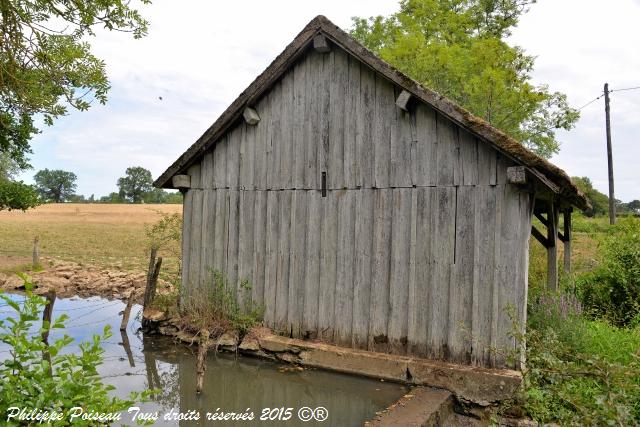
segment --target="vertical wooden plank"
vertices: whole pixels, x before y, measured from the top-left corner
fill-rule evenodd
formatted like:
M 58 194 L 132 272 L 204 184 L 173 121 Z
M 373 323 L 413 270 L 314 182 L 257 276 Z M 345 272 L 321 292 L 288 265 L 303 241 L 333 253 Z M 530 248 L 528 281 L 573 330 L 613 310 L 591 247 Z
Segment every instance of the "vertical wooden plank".
M 237 127 L 229 132 L 228 143 L 226 150 L 227 160 L 226 158 L 227 168 L 227 182 L 228 188 L 236 190 L 239 188 L 240 152 L 240 146 L 242 137 L 241 132 L 241 127 Z
M 252 238 L 254 239 L 253 268 L 252 298 L 257 304 L 265 305 L 265 264 L 266 258 L 267 202 L 267 191 L 255 191 L 254 216 L 254 225 Z
M 373 264 L 372 268 L 373 274 L 371 286 L 370 323 L 369 338 L 369 350 L 385 352 L 388 348 L 387 326 L 389 311 L 389 280 L 391 236 L 391 222 L 392 194 L 390 189 L 376 189 L 374 193 L 375 202 L 374 211 L 375 215 L 374 222 Z
M 408 315 L 407 314 L 410 271 L 411 213 L 411 189 L 393 189 L 392 194 L 393 199 L 392 216 L 392 224 L 390 266 L 390 281 L 389 296 L 390 308 L 388 328 L 388 335 L 392 352 L 400 354 L 406 353 Z
M 303 328 L 305 337 L 316 338 L 318 334 L 318 319 L 320 271 L 320 246 L 321 238 L 322 208 L 321 204 L 324 200 L 321 196 L 320 191 L 312 190 L 308 190 L 308 203 L 306 235 L 306 257 L 304 293 Z
M 355 222 L 355 273 L 354 280 L 352 345 L 356 348 L 366 349 L 368 344 L 369 321 L 371 296 L 373 239 L 374 231 L 373 227 L 374 219 L 373 201 L 374 190 L 364 188 L 356 191 Z
M 373 71 L 365 66 L 360 67 L 360 103 L 358 109 L 356 148 L 356 176 L 357 184 L 363 188 L 371 188 L 375 185 L 374 174 L 374 130 L 376 114 L 376 90 L 375 75 Z
M 304 288 L 305 258 L 307 206 L 308 201 L 304 190 L 292 191 L 291 209 L 290 254 L 289 274 L 288 305 L 287 317 L 292 337 L 297 338 L 301 338 L 303 333 L 302 324 L 302 320 L 304 301 Z
M 388 188 L 390 185 L 390 144 L 392 123 L 395 122 L 395 102 L 393 86 L 385 79 L 379 75 L 375 75 L 376 93 L 375 115 L 374 146 L 374 162 L 375 184 L 376 188 Z
M 348 66 L 348 59 L 345 52 L 340 49 L 333 49 L 329 54 L 333 61 L 333 68 L 330 80 L 330 95 L 329 124 L 329 154 L 328 159 L 327 182 L 329 188 L 334 189 L 344 188 L 344 143 L 345 121 L 345 94 L 347 90 Z
M 202 158 L 201 163 L 201 177 L 200 184 L 203 189 L 212 189 L 214 182 L 214 163 L 213 150 L 209 150 Z
M 454 185 L 455 171 L 457 163 L 457 126 L 447 119 L 440 115 L 437 115 L 437 136 L 438 140 L 437 149 L 437 186 L 443 186 Z
M 191 178 L 192 191 L 194 190 L 192 198 L 191 227 L 192 233 L 190 239 L 190 248 L 189 271 L 188 275 L 190 285 L 194 291 L 194 295 L 199 294 L 200 282 L 200 275 L 201 247 L 202 207 L 201 172 L 201 165 L 198 163 L 189 168 L 188 173 Z
M 449 300 L 449 290 L 451 278 L 452 266 L 454 262 L 455 216 L 455 187 L 436 187 L 434 207 L 436 211 L 436 230 L 433 249 L 435 274 L 431 297 L 432 308 L 429 321 L 428 348 L 430 358 L 448 358 L 449 352 L 447 339 L 448 335 Z
M 473 298 L 475 230 L 475 187 L 469 186 L 459 186 L 456 192 L 457 200 L 456 204 L 455 235 L 455 265 L 453 279 L 450 289 L 448 336 L 449 346 L 451 353 L 452 361 L 467 364 L 471 363 L 471 345 Z
M 362 120 L 358 113 L 360 101 L 360 61 L 349 55 L 348 58 L 348 77 L 345 95 L 345 105 L 344 150 L 344 185 L 347 188 L 352 189 L 357 187 L 356 172 L 357 164 L 360 160 L 357 156 L 357 140 L 362 137 L 358 134 L 360 127 L 359 120 Z
M 276 301 L 275 324 L 276 330 L 280 332 L 289 332 L 288 323 L 287 324 L 289 293 L 289 271 L 290 255 L 291 207 L 292 191 L 281 191 L 279 197 L 278 213 L 279 217 L 278 242 L 277 268 L 276 287 Z
M 198 232 L 202 234 L 202 249 L 200 265 L 200 279 L 203 285 L 203 290 L 208 294 L 212 288 L 212 281 L 211 270 L 213 266 L 214 258 L 215 228 L 216 196 L 216 190 L 205 189 L 203 192 L 202 211 L 203 209 L 202 230 Z
M 513 325 L 519 321 L 513 317 L 518 315 L 518 303 L 515 298 L 520 272 L 523 266 L 519 257 L 521 253 L 520 228 L 521 224 L 520 205 L 520 194 L 515 186 L 508 184 L 498 186 L 503 189 L 503 203 L 501 228 L 500 247 L 501 254 L 498 260 L 500 274 L 498 284 L 498 309 L 497 336 L 496 340 L 497 348 L 502 350 L 497 354 L 496 360 L 497 366 L 501 368 L 507 366 L 514 367 L 505 357 L 516 349 L 515 340 L 511 335 L 513 331 Z
M 460 165 L 462 173 L 462 177 L 460 183 L 462 185 L 474 185 L 478 184 L 478 160 L 477 158 L 478 154 L 477 141 L 475 137 L 465 130 L 459 127 L 460 162 Z
M 282 114 L 281 123 L 280 156 L 279 184 L 279 188 L 284 189 L 291 189 L 293 186 L 293 131 L 294 85 L 294 73 L 289 71 L 282 77 L 282 105 L 281 110 Z
M 282 87 L 280 81 L 274 85 L 269 94 L 270 104 L 270 116 L 267 140 L 267 170 L 266 189 L 279 189 L 280 165 L 281 126 L 282 108 Z
M 292 122 L 293 130 L 292 143 L 293 145 L 291 187 L 297 189 L 303 189 L 306 163 L 305 158 L 305 153 L 304 134 L 306 125 L 305 120 L 305 104 L 310 101 L 306 96 L 307 87 L 306 74 L 309 62 L 303 61 L 296 64 L 293 73 L 293 101 Z
M 423 357 L 427 355 L 427 334 L 430 316 L 430 312 L 433 308 L 432 299 L 432 292 L 434 269 L 434 263 L 432 251 L 433 242 L 435 238 L 435 223 L 436 213 L 432 203 L 435 193 L 435 187 L 423 188 L 418 187 L 414 191 L 417 195 L 415 214 L 415 231 L 416 235 L 415 250 L 415 280 L 409 294 L 410 303 L 408 329 L 409 353 Z
M 316 184 L 320 185 L 323 172 L 328 172 L 329 142 L 329 125 L 331 94 L 330 86 L 333 67 L 333 54 L 322 54 L 322 71 L 320 72 L 318 88 L 317 101 L 319 103 L 318 120 L 319 140 L 316 146 L 316 159 L 317 163 L 316 172 Z
M 321 99 L 323 84 L 322 79 L 323 59 L 322 54 L 312 50 L 307 55 L 307 59 L 304 63 L 307 65 L 306 94 L 307 101 L 304 106 L 305 110 L 305 123 L 303 143 L 305 151 L 305 189 L 318 189 L 319 185 L 317 168 L 318 164 L 317 158 L 318 152 L 318 147 L 321 143 L 321 130 L 319 118 L 320 114 Z
M 355 190 L 342 190 L 336 192 L 337 197 L 338 213 L 337 234 L 338 238 L 337 253 L 335 303 L 335 340 L 338 344 L 351 346 L 352 340 L 354 289 L 355 217 L 354 219 L 355 201 Z
M 260 124 L 253 126 L 247 125 L 243 123 L 242 128 L 242 137 L 240 157 L 240 188 L 254 190 L 256 187 L 254 180 L 255 162 L 255 152 L 257 128 Z
M 276 191 L 267 191 L 266 230 L 265 275 L 264 303 L 265 307 L 264 319 L 267 326 L 273 328 L 275 327 L 277 282 L 279 236 L 279 196 L 283 193 Z
M 228 136 L 226 135 L 216 142 L 213 153 L 214 153 L 213 180 L 213 188 L 220 189 L 229 187 L 228 186 L 226 171 L 226 148 L 228 144 Z
M 477 140 L 478 174 L 478 185 L 496 185 L 496 169 L 497 153 L 494 148 L 489 145 L 489 143 L 479 140 Z
M 496 192 L 494 187 L 484 185 L 476 187 L 475 198 L 476 209 L 475 222 L 474 274 L 473 289 L 472 335 L 473 339 L 472 347 L 472 363 L 481 366 L 491 366 L 491 332 L 493 305 L 493 292 L 495 272 L 496 236 Z
M 520 223 L 519 250 L 518 259 L 520 264 L 518 281 L 516 285 L 515 301 L 519 325 L 519 331 L 522 337 L 526 333 L 527 311 L 528 285 L 529 261 L 529 250 L 530 234 L 534 205 L 534 196 L 525 192 L 520 192 Z M 525 342 L 518 342 L 520 357 L 516 362 L 514 367 L 519 370 L 522 369 L 525 361 Z
M 326 197 L 321 198 L 321 207 L 322 211 L 321 224 L 320 257 L 319 315 L 318 325 L 319 333 L 319 338 L 331 341 L 333 341 L 335 321 L 334 316 L 335 312 L 334 307 L 336 279 L 337 224 L 337 216 L 336 191 L 329 191 Z
M 437 156 L 438 150 L 437 115 L 435 111 L 422 103 L 418 103 L 416 107 L 416 137 L 417 141 L 416 152 L 416 167 L 417 173 L 413 184 L 419 186 L 435 186 L 437 182 Z
M 198 190 L 193 189 L 188 189 L 184 195 L 183 206 L 182 246 L 181 284 L 182 283 L 180 293 L 181 303 L 188 304 L 191 294 L 190 280 L 189 275 L 190 253 L 192 230 L 191 222 L 193 206 L 193 193 Z
M 412 118 L 410 113 L 401 109 L 394 105 L 395 121 L 395 125 L 391 134 L 390 153 L 390 181 L 392 187 L 412 187 L 411 172 L 412 125 Z M 400 91 L 396 89 L 394 97 L 398 95 Z
M 270 148 L 269 131 L 271 116 L 270 96 L 268 94 L 263 97 L 258 106 L 258 111 L 261 117 L 261 121 L 256 126 L 254 146 L 254 179 L 253 183 L 255 187 L 260 190 L 265 190 L 267 187 L 267 149 Z
M 491 188 L 495 195 L 495 206 L 494 217 L 495 225 L 494 229 L 495 233 L 494 242 L 494 261 L 493 265 L 494 271 L 493 280 L 491 312 L 491 349 L 497 349 L 500 343 L 499 334 L 500 310 L 500 297 L 501 287 L 505 285 L 505 273 L 501 263 L 503 253 L 506 249 L 502 247 L 502 228 L 504 204 L 504 185 L 497 185 Z M 501 366 L 500 358 L 496 351 L 491 351 L 490 360 L 491 367 L 496 367 Z
M 409 252 L 409 279 L 407 293 L 407 306 L 405 316 L 407 319 L 407 353 L 412 355 L 411 350 L 416 345 L 410 340 L 410 335 L 414 335 L 417 311 L 423 309 L 423 307 L 418 308 L 416 305 L 419 298 L 416 291 L 417 287 L 417 251 L 418 247 L 417 240 L 423 236 L 418 237 L 418 196 L 419 190 L 415 188 L 408 191 L 411 197 L 410 214 L 410 229 Z
M 239 190 L 229 190 L 228 195 L 228 228 L 226 273 L 230 289 L 235 292 L 238 288 L 238 252 L 239 246 L 238 242 L 239 232 Z
M 215 236 L 213 256 L 213 269 L 223 273 L 226 269 L 228 230 L 228 190 L 224 189 L 218 189 L 215 194 L 216 198 L 215 207 Z
M 239 222 L 238 226 L 239 230 L 238 235 L 238 280 L 241 285 L 245 281 L 250 286 L 254 286 L 253 270 L 254 262 L 254 243 L 256 240 L 254 236 L 254 212 L 256 191 L 250 190 L 248 191 L 239 191 Z M 239 286 L 237 294 L 238 300 L 242 307 L 248 299 L 252 298 L 252 293 L 251 289 Z

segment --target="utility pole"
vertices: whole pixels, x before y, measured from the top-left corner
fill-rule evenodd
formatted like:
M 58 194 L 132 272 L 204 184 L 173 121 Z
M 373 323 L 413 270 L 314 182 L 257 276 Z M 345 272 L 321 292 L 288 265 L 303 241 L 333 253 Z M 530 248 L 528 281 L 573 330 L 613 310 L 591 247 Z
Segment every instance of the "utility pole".
M 606 123 L 607 154 L 608 158 L 608 173 L 609 195 L 609 212 L 610 224 L 612 225 L 616 223 L 616 210 L 614 190 L 613 162 L 612 157 L 611 129 L 610 126 L 610 113 L 609 94 L 608 83 L 605 83 L 604 88 L 605 103 Z

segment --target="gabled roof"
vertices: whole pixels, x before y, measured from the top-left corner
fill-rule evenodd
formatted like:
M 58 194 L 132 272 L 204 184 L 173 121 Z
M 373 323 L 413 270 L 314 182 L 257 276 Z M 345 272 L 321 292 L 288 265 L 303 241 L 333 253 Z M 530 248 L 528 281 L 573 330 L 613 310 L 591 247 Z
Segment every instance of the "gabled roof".
M 414 96 L 432 107 L 446 117 L 478 137 L 518 163 L 525 166 L 541 180 L 556 188 L 557 192 L 567 203 L 583 209 L 589 206 L 587 199 L 563 170 L 527 149 L 515 140 L 445 97 L 427 88 L 396 69 L 378 57 L 322 15 L 313 19 L 284 50 L 239 96 L 189 149 L 180 156 L 153 184 L 157 187 L 171 187 L 171 177 L 186 170 L 192 162 L 209 149 L 242 115 L 244 108 L 255 104 L 283 75 L 313 41 L 314 36 L 321 33 L 345 51 Z

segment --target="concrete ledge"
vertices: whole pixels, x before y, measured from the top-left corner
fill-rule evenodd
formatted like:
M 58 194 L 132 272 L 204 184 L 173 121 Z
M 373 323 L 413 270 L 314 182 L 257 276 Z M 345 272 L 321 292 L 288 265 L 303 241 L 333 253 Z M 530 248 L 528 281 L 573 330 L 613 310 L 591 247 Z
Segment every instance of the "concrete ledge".
M 448 391 L 430 388 L 420 387 L 416 387 L 372 420 L 365 422 L 365 426 L 374 427 L 414 426 L 425 427 L 438 427 L 450 425 L 448 421 L 454 413 L 454 398 Z
M 322 343 L 305 341 L 273 335 L 267 335 L 257 338 L 261 351 L 275 354 L 277 359 L 314 367 L 417 385 L 424 385 L 448 390 L 459 399 L 484 406 L 512 397 L 520 385 L 522 378 L 520 372 L 507 370 L 489 369 L 418 358 L 344 348 Z

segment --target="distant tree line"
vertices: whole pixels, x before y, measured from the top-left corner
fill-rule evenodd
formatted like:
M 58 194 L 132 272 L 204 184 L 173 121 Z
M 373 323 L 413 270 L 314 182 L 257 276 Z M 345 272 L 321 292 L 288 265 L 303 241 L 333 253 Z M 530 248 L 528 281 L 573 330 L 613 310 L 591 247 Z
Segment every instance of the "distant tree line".
M 45 169 L 40 171 L 34 176 L 35 188 L 42 202 L 49 203 L 61 203 L 65 202 L 78 203 L 136 203 L 167 204 L 182 204 L 182 194 L 178 192 L 169 192 L 162 189 L 154 188 L 151 172 L 144 168 L 137 166 L 127 168 L 124 176 L 117 180 L 118 191 L 97 199 L 93 193 L 89 198 L 75 193 L 77 187 L 76 183 L 77 177 L 75 173 L 61 170 L 53 170 Z
M 608 211 L 609 197 L 594 188 L 591 180 L 587 177 L 572 177 L 573 181 L 576 185 L 585 195 L 590 202 L 592 207 L 582 212 L 588 217 L 603 216 L 608 215 Z M 616 199 L 616 211 L 618 215 L 640 215 L 640 200 L 635 199 L 630 202 L 626 203 Z

